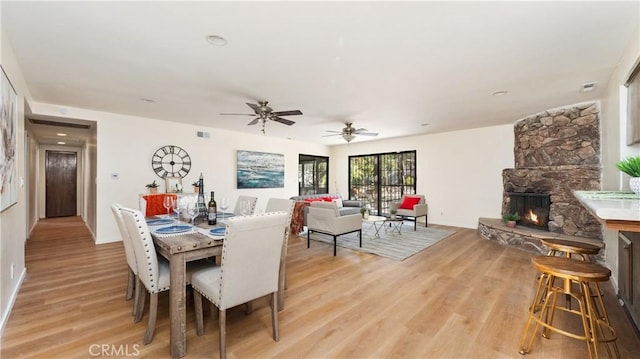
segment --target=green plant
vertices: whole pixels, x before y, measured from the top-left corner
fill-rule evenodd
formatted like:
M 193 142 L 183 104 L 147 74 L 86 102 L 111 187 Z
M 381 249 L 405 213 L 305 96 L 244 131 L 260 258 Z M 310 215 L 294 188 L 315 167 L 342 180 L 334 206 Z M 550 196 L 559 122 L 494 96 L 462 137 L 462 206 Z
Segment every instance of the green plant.
M 640 156 L 635 157 L 629 157 L 617 163 L 616 162 L 616 167 L 621 171 L 626 174 L 632 177 L 640 177 Z
M 397 209 L 390 209 L 390 214 L 394 215 L 397 214 Z
M 518 213 L 507 213 L 502 216 L 504 222 L 515 221 L 521 220 L 520 219 L 520 217 Z
M 146 188 L 157 188 L 160 186 L 156 183 L 155 179 L 152 183 L 148 184 L 145 185 Z
M 199 181 L 196 181 L 192 183 L 192 186 L 195 187 L 199 187 Z
M 364 207 L 363 206 L 360 210 L 360 212 L 363 216 L 367 211 L 368 210 Z

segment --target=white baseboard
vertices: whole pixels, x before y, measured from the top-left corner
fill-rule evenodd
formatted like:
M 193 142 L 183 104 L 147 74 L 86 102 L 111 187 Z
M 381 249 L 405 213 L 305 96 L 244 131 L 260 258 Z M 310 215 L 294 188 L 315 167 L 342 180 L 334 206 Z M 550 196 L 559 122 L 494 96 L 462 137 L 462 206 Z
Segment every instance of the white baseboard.
M 4 330 L 9 318 L 16 299 L 24 279 L 26 275 L 26 267 L 20 275 L 18 282 L 12 293 L 8 304 L 4 313 L 2 313 L 2 320 L 0 328 L 0 338 L 2 337 Z

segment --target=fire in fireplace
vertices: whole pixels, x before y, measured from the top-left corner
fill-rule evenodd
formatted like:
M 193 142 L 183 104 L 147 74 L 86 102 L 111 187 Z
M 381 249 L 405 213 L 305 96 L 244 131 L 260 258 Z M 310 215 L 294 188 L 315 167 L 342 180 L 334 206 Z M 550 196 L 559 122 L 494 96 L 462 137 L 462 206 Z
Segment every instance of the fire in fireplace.
M 520 216 L 520 220 L 518 224 L 534 228 L 548 231 L 548 226 L 550 207 L 550 194 L 532 193 L 508 192 L 510 200 L 510 213 L 518 213 Z

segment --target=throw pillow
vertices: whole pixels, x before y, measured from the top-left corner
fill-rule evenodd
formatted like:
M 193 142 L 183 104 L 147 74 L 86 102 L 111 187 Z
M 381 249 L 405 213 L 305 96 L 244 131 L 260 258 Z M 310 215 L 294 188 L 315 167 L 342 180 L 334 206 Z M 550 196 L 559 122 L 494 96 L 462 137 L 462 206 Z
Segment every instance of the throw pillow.
M 404 199 L 399 208 L 404 209 L 413 210 L 414 205 L 418 204 L 419 203 L 421 198 L 419 197 L 413 197 L 405 196 Z
M 332 201 L 336 203 L 337 207 L 338 208 L 342 208 L 343 206 L 342 199 L 338 197 L 339 198 L 332 198 Z

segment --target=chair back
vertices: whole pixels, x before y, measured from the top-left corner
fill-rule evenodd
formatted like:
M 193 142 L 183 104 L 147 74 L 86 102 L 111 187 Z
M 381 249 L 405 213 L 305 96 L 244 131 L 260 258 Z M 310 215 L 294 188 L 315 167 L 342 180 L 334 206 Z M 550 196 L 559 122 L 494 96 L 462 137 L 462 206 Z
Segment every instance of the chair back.
M 127 229 L 120 211 L 122 206 L 117 203 L 111 204 L 111 209 L 117 224 L 121 237 L 125 251 L 126 260 L 129 267 L 130 267 L 134 274 L 138 274 L 135 254 L 130 236 Z
M 140 211 L 126 208 L 122 208 L 121 213 L 125 224 L 131 238 L 138 268 L 138 276 L 141 282 L 143 283 L 150 293 L 156 293 L 169 289 L 159 287 L 159 273 L 158 260 L 152 237 L 144 217 Z
M 272 212 L 283 211 L 288 214 L 288 218 L 287 223 L 290 224 L 293 211 L 295 203 L 295 201 L 289 199 L 275 198 L 269 198 L 264 212 Z
M 250 212 L 247 214 L 251 215 L 254 214 L 255 209 L 257 201 L 257 197 L 249 196 L 239 196 L 236 202 L 233 213 L 236 215 L 242 215 L 242 203 L 246 201 L 250 201 Z
M 219 309 L 226 309 L 277 291 L 281 253 L 287 221 L 287 213 L 281 211 L 255 215 L 230 218 L 227 222 L 227 233 L 223 244 L 220 276 Z
M 327 213 L 333 213 L 333 216 L 336 217 L 340 216 L 340 212 L 339 211 L 336 203 L 334 202 L 323 202 L 319 201 L 317 202 L 311 202 L 309 210 L 309 214 L 313 211 L 315 213 L 320 213 L 319 209 L 326 210 L 331 211 Z

